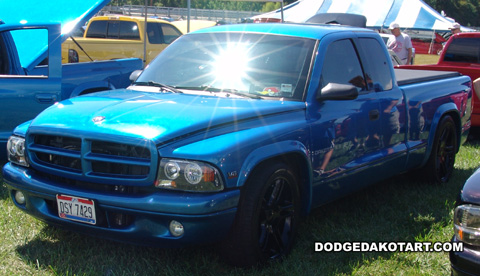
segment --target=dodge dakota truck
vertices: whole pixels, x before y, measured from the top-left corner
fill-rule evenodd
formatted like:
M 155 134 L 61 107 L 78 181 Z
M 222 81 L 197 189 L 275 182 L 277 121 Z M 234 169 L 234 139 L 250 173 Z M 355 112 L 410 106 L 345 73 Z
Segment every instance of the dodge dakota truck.
M 0 160 L 6 160 L 6 143 L 14 128 L 24 121 L 32 119 L 44 109 L 58 101 L 83 94 L 110 89 L 124 88 L 130 85 L 129 76 L 132 71 L 144 68 L 140 59 L 130 59 L 62 65 L 61 60 L 61 43 L 64 38 L 62 34 L 72 21 L 82 22 L 87 14 L 84 10 L 93 5 L 91 1 L 49 1 L 38 7 L 39 14 L 42 18 L 38 19 L 34 13 L 25 13 L 21 10 L 12 14 L 0 14 L 5 20 L 0 22 Z M 47 16 L 53 12 L 47 13 L 52 6 L 58 8 L 64 5 L 75 5 L 76 2 L 80 2 L 70 14 L 67 9 L 61 14 L 52 16 L 55 23 L 40 23 Z M 11 1 L 4 1 L 0 5 L 2 12 L 19 8 Z M 99 2 L 92 13 L 101 8 L 105 1 L 92 1 Z M 34 5 L 33 1 L 25 1 L 21 4 L 30 4 Z
M 456 71 L 471 78 L 474 83 L 473 110 L 471 122 L 477 133 L 479 131 L 480 123 L 480 32 L 471 32 L 469 33 L 459 33 L 451 36 L 445 45 L 437 64 L 427 65 L 410 65 L 400 66 L 399 68 L 423 70 L 450 71 Z
M 164 20 L 153 18 L 147 18 L 146 42 L 145 40 L 145 18 L 141 17 L 118 15 L 110 15 L 108 16 L 98 16 L 94 17 L 89 21 L 85 31 L 83 37 L 68 38 L 62 45 L 62 63 L 68 63 L 83 62 L 93 60 L 107 60 L 134 57 L 144 59 L 144 41 L 146 44 L 146 65 L 173 41 L 183 34 L 173 23 Z
M 292 248 L 301 217 L 313 209 L 377 182 L 411 170 L 420 170 L 429 182 L 445 183 L 452 174 L 456 153 L 469 132 L 472 94 L 470 77 L 454 72 L 394 70 L 387 50 L 378 33 L 362 28 L 327 25 L 266 23 L 227 25 L 198 30 L 182 36 L 168 47 L 141 72 L 134 72 L 131 77 L 135 81 L 126 89 L 107 91 L 68 99 L 49 108 L 30 121 L 17 126 L 8 143 L 9 161 L 3 168 L 3 179 L 14 205 L 25 212 L 49 224 L 96 236 L 126 242 L 167 247 L 209 243 L 217 243 L 224 261 L 237 266 L 248 266 L 286 256 Z

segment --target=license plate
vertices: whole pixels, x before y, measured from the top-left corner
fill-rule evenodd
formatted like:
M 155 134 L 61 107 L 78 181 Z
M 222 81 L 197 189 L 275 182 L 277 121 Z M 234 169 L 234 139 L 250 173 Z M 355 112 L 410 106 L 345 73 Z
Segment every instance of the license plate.
M 71 196 L 63 195 L 57 195 L 56 198 L 57 199 L 58 213 L 60 218 L 76 221 L 91 224 L 96 224 L 95 206 L 94 201 L 88 199 Z

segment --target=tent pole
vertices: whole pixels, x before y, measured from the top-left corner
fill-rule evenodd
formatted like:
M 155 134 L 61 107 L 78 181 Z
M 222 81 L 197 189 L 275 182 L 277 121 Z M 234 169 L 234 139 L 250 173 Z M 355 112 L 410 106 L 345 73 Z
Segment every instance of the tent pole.
M 146 2 L 149 0 L 145 0 L 145 7 L 144 28 L 144 53 L 143 64 L 145 67 L 146 63 L 146 49 L 147 31 L 147 7 L 148 3 Z
M 284 23 L 284 19 L 283 6 L 283 0 L 281 2 L 281 22 Z
M 187 33 L 190 32 L 190 24 L 191 8 L 191 0 L 188 0 L 187 3 L 188 12 L 187 15 Z

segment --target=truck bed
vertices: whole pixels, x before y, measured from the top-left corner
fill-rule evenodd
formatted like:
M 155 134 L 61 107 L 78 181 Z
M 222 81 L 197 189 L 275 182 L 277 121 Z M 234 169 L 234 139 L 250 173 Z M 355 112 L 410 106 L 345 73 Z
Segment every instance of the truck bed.
M 394 68 L 395 74 L 399 86 L 413 84 L 429 81 L 438 80 L 442 79 L 449 78 L 461 75 L 461 74 L 457 72 L 447 71 L 420 70 L 402 69 Z

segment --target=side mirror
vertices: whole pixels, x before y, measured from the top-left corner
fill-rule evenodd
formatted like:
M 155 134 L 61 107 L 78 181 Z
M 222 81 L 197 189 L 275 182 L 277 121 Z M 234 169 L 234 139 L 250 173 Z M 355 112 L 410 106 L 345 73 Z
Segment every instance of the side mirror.
M 328 100 L 353 100 L 357 98 L 359 94 L 357 88 L 353 85 L 347 84 L 329 83 L 323 88 L 317 92 L 316 99 L 321 101 Z
M 137 81 L 136 80 L 143 71 L 144 70 L 136 70 L 131 73 L 129 78 L 131 82 Z

